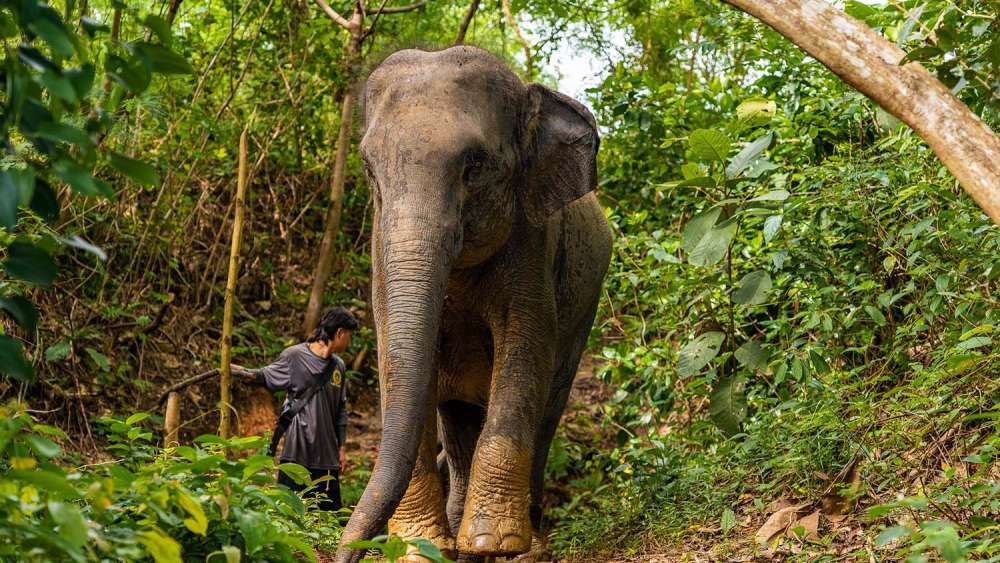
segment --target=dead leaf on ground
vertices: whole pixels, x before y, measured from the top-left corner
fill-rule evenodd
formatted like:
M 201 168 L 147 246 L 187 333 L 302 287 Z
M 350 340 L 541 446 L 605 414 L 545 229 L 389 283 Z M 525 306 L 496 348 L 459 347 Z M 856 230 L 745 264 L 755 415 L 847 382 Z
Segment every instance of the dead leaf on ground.
M 800 539 L 792 531 L 800 528 L 805 531 L 803 538 L 809 541 L 816 541 L 820 540 L 818 532 L 820 517 L 820 511 L 816 510 L 810 514 L 797 520 L 794 525 L 790 526 L 788 532 L 788 536 L 793 539 Z
M 798 516 L 809 503 L 784 507 L 772 514 L 756 533 L 756 539 L 758 543 L 765 546 L 769 544 L 771 540 L 789 528 L 798 518 Z

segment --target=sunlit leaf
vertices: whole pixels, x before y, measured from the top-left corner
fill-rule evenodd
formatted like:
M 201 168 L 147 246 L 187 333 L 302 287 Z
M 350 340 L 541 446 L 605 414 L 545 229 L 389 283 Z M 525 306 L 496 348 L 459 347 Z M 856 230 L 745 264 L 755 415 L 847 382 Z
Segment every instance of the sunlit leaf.
M 718 355 L 721 346 L 726 336 L 720 332 L 713 331 L 701 334 L 682 348 L 679 353 L 679 361 L 677 370 L 678 376 L 685 377 L 695 375 Z
M 689 136 L 689 146 L 695 159 L 708 162 L 725 162 L 731 147 L 731 143 L 724 133 L 715 130 L 699 129 L 692 132 Z
M 710 397 L 709 413 L 712 420 L 725 434 L 732 436 L 740 431 L 741 423 L 746 416 L 747 405 L 745 396 L 742 390 L 743 382 L 742 376 L 728 376 L 717 382 Z
M 770 276 L 766 271 L 759 270 L 745 275 L 740 282 L 740 287 L 733 294 L 733 301 L 738 304 L 757 305 L 766 302 L 772 283 Z

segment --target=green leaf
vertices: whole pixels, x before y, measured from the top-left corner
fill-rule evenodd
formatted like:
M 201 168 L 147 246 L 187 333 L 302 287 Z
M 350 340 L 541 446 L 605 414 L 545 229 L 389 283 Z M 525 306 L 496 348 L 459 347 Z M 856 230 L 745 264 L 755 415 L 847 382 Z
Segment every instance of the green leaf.
M 8 472 L 6 476 L 10 477 L 17 481 L 22 481 L 34 485 L 39 489 L 45 491 L 51 495 L 54 494 L 60 495 L 66 498 L 79 498 L 80 494 L 69 482 L 65 474 L 49 469 L 36 469 L 32 470 L 13 470 Z
M 278 470 L 285 474 L 298 484 L 307 486 L 312 483 L 312 479 L 308 470 L 304 467 L 298 464 L 292 463 L 282 463 L 277 466 Z
M 740 431 L 741 422 L 745 418 L 747 407 L 746 398 L 742 391 L 743 379 L 738 376 L 731 376 L 722 379 L 716 384 L 710 397 L 709 414 L 714 423 L 728 436 L 732 436 Z
M 57 122 L 48 122 L 39 127 L 37 134 L 38 137 L 57 142 L 61 142 L 77 146 L 86 151 L 93 150 L 93 142 L 86 132 L 76 127 Z
M 69 356 L 72 349 L 71 344 L 68 340 L 62 340 L 52 345 L 46 349 L 44 354 L 45 360 L 50 362 L 64 359 Z
M 942 54 L 942 52 L 937 46 L 923 46 L 910 51 L 900 60 L 899 65 L 904 65 L 909 62 L 926 62 Z
M 131 426 L 149 418 L 149 413 L 143 412 L 139 412 L 131 415 L 125 420 L 125 425 Z
M 42 458 L 47 460 L 58 456 L 60 451 L 60 447 L 52 441 L 44 437 L 32 434 L 29 434 L 24 437 L 28 444 L 37 455 Z
M 779 230 L 783 220 L 783 215 L 771 215 L 765 220 L 762 231 L 765 243 L 768 243 L 772 240 Z
M 739 289 L 734 292 L 732 297 L 734 302 L 739 304 L 758 305 L 766 302 L 772 283 L 770 276 L 766 271 L 760 270 L 750 273 L 743 277 Z
M 749 201 L 785 201 L 790 195 L 789 191 L 783 190 L 772 190 L 763 195 L 753 198 Z
M 718 355 L 721 346 L 726 336 L 720 332 L 713 331 L 701 334 L 682 348 L 679 353 L 679 360 L 677 374 L 682 377 L 686 377 L 695 375 Z
M 77 192 L 86 196 L 95 196 L 102 195 L 106 197 L 111 197 L 115 194 L 106 183 L 93 177 L 88 170 L 71 160 L 67 159 L 61 159 L 52 164 L 52 169 L 55 175 L 72 187 Z
M 0 171 L 0 225 L 10 231 L 16 226 L 18 206 L 22 206 L 31 200 L 35 187 L 35 178 L 34 171 L 31 167 L 22 169 L 11 169 Z
M 110 162 L 113 167 L 127 176 L 136 182 L 143 185 L 152 186 L 159 183 L 159 178 L 155 168 L 141 161 L 113 152 L 110 153 Z
M 60 73 L 47 71 L 37 76 L 37 80 L 54 95 L 70 104 L 75 104 L 77 101 L 77 95 L 72 83 Z
M 727 178 L 731 179 L 736 177 L 748 167 L 753 161 L 757 159 L 760 155 L 770 144 L 773 138 L 773 134 L 769 133 L 756 139 L 745 146 L 730 162 L 725 171 Z
M 25 331 L 31 333 L 35 332 L 35 328 L 38 324 L 38 311 L 32 303 L 19 295 L 14 295 L 10 297 L 0 297 L 0 308 L 7 312 Z
M 27 242 L 16 241 L 7 248 L 8 255 L 3 265 L 5 271 L 10 275 L 16 278 L 44 287 L 51 285 L 58 273 L 58 267 L 50 255 L 40 248 Z
M 706 211 L 691 218 L 686 225 L 682 235 L 681 248 L 689 253 L 694 250 L 709 231 L 714 227 L 721 212 L 721 208 L 715 207 Z
M 143 25 L 149 29 L 155 34 L 162 44 L 166 45 L 170 44 L 172 37 L 169 25 L 163 18 L 156 15 L 146 15 L 143 21 Z
M 721 519 L 720 526 L 723 534 L 727 534 L 736 524 L 736 516 L 733 510 L 728 508 L 723 511 Z
M 52 48 L 52 52 L 64 58 L 69 58 L 73 56 L 74 52 L 74 47 L 69 34 L 59 23 L 54 22 L 47 18 L 43 17 L 39 17 L 27 25 L 29 29 L 44 40 Z
M 245 543 L 245 554 L 249 556 L 253 555 L 265 545 L 268 526 L 265 515 L 259 512 L 240 509 L 234 507 L 233 512 L 235 513 L 238 526 Z
M 971 350 L 992 344 L 992 338 L 988 336 L 976 336 L 960 342 L 954 348 L 958 350 Z
M 768 355 L 756 340 L 749 340 L 736 350 L 735 357 L 739 363 L 750 370 L 754 370 L 765 367 L 768 359 Z
M 873 306 L 869 305 L 865 305 L 864 309 L 877 325 L 882 326 L 886 325 L 886 318 L 880 310 Z
M 146 531 L 141 533 L 139 541 L 145 546 L 156 563 L 183 563 L 181 556 L 181 547 L 178 542 L 158 530 L 155 529 Z
M 47 504 L 49 512 L 58 527 L 57 531 L 59 535 L 75 547 L 80 548 L 88 541 L 87 525 L 79 509 L 75 505 L 54 500 L 49 500 Z
M 711 162 L 725 162 L 731 147 L 731 143 L 725 134 L 715 130 L 699 129 L 692 132 L 689 136 L 689 146 L 693 155 L 696 160 Z
M 48 223 L 54 223 L 58 221 L 60 212 L 60 205 L 57 196 L 48 183 L 38 178 L 30 203 L 31 210 Z
M 695 266 L 709 267 L 715 265 L 724 257 L 735 234 L 738 226 L 735 221 L 729 221 L 713 227 L 706 232 L 697 242 L 688 255 L 688 261 Z
M 151 71 L 163 74 L 190 74 L 195 72 L 185 58 L 163 46 L 144 42 L 137 42 L 132 45 L 135 51 L 139 53 L 149 63 Z
M 769 122 L 776 113 L 777 107 L 775 101 L 760 99 L 751 99 L 743 102 L 736 108 L 737 119 L 750 125 L 761 125 Z
M 822 375 L 830 372 L 831 368 L 824 357 L 819 351 L 813 349 L 809 351 L 809 355 L 813 370 L 815 372 Z
M 207 531 L 208 524 L 208 520 L 200 504 L 184 489 L 178 488 L 176 492 L 179 505 L 192 517 L 183 520 L 184 525 L 191 531 L 199 535 L 205 536 Z
M 93 348 L 88 347 L 84 349 L 90 357 L 101 370 L 107 372 L 111 369 L 110 361 L 106 356 Z
M 34 370 L 30 363 L 25 359 L 20 342 L 6 335 L 0 335 L 0 373 L 12 377 L 17 380 L 23 382 L 30 382 L 34 377 Z

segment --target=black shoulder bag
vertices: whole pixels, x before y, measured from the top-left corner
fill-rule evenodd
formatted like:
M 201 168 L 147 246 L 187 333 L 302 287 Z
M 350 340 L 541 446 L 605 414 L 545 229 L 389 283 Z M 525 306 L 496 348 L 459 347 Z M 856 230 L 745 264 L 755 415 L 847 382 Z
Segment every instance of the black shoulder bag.
M 339 368 L 341 362 L 331 361 L 329 367 L 316 376 L 310 386 L 292 400 L 286 401 L 280 414 L 268 448 L 268 455 L 273 457 L 276 453 L 278 444 L 290 426 L 292 421 L 314 396 L 330 379 L 334 370 Z

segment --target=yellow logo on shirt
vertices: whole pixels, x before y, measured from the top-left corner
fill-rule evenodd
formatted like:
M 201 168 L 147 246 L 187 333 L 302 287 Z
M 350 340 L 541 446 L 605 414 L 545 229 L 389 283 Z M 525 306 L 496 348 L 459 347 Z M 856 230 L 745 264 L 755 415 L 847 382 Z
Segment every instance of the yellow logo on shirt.
M 333 385 L 337 385 L 338 387 L 341 383 L 342 381 L 342 375 L 340 371 L 339 370 L 335 370 L 332 376 L 332 381 Z

